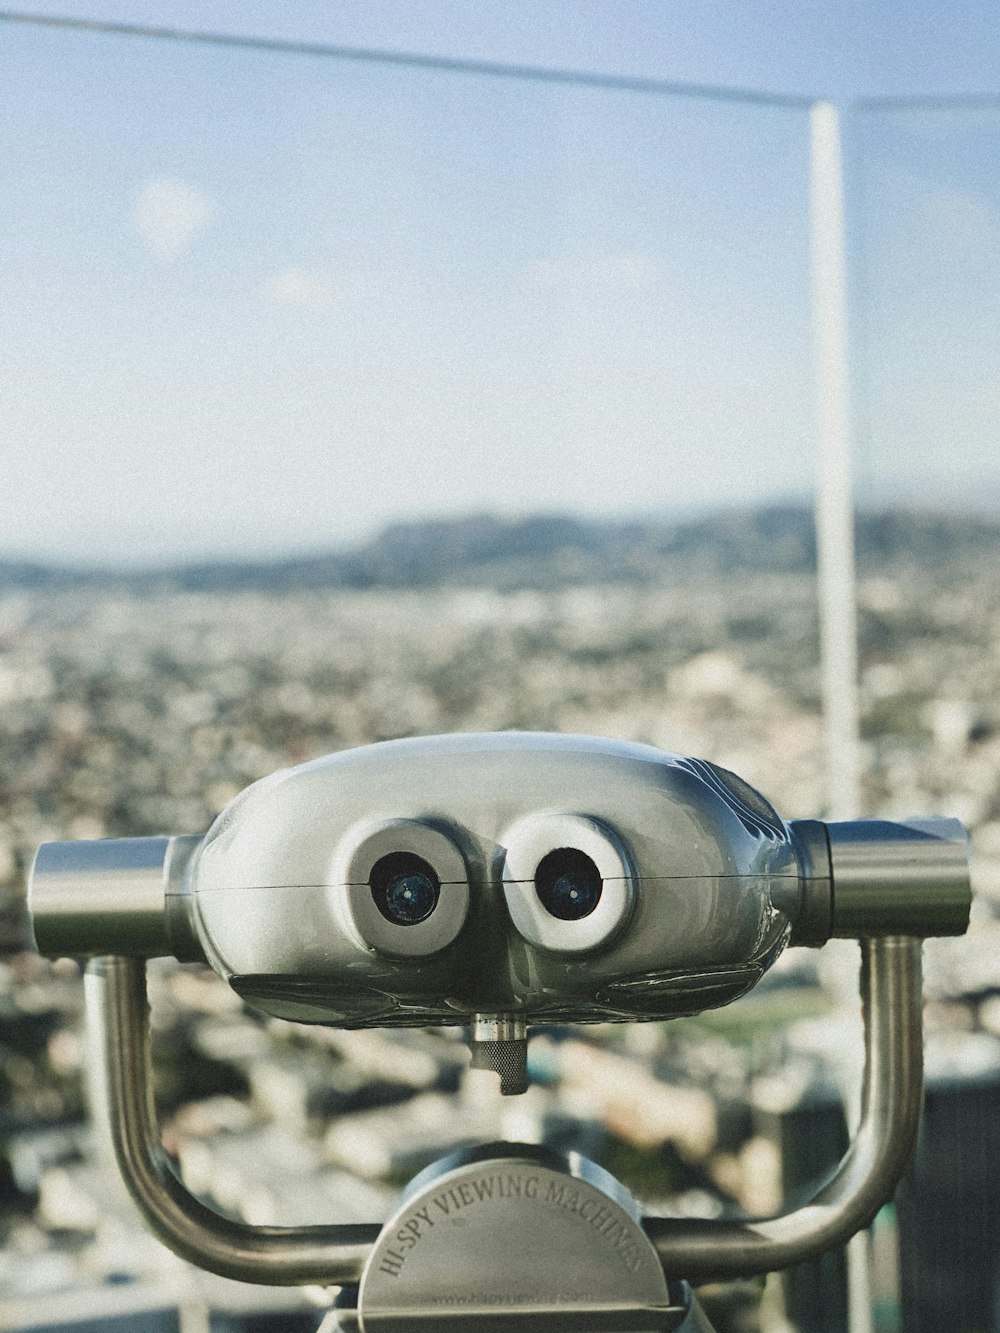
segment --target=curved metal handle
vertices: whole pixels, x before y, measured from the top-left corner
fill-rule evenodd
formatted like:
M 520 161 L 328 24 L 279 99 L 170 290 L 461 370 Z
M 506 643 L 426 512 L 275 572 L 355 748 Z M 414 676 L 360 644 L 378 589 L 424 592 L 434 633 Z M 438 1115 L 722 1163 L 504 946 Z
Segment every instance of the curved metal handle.
M 251 1226 L 222 1217 L 197 1200 L 177 1178 L 161 1145 L 152 1100 L 152 1084 L 149 1055 L 149 1019 L 144 961 L 116 956 L 94 959 L 88 966 L 85 982 L 87 1018 L 101 1055 L 98 1077 L 102 1080 L 116 1158 L 125 1183 L 154 1234 L 176 1254 L 202 1268 L 233 1280 L 268 1285 L 345 1284 L 359 1281 L 366 1258 L 381 1229 L 378 1225 L 347 1225 L 292 1228 Z
M 871 1222 L 881 1206 L 889 1200 L 913 1157 L 922 1101 L 922 1036 L 921 941 L 907 937 L 862 939 L 861 993 L 865 1032 L 865 1069 L 860 1123 L 846 1155 L 830 1181 L 807 1206 L 771 1219 L 734 1222 L 660 1218 L 644 1218 L 644 1226 L 658 1253 L 668 1277 L 682 1277 L 695 1283 L 762 1274 L 798 1264 L 844 1242 Z
M 912 1155 L 919 1121 L 922 1086 L 920 940 L 891 937 L 863 940 L 861 983 L 866 1049 L 861 1122 L 847 1154 L 831 1180 L 807 1206 L 773 1219 L 735 1223 L 646 1217 L 643 1224 L 669 1276 L 700 1282 L 769 1272 L 803 1262 L 844 1241 L 867 1224 L 891 1196 Z M 205 1269 L 236 1280 L 273 1285 L 356 1283 L 380 1230 L 379 1225 L 320 1226 L 304 1228 L 253 1227 L 221 1217 L 194 1198 L 175 1176 L 160 1141 L 152 1104 L 144 962 L 108 956 L 90 963 L 86 980 L 88 1021 L 99 1038 L 102 1077 L 117 1160 L 123 1177 L 152 1231 L 176 1254 Z

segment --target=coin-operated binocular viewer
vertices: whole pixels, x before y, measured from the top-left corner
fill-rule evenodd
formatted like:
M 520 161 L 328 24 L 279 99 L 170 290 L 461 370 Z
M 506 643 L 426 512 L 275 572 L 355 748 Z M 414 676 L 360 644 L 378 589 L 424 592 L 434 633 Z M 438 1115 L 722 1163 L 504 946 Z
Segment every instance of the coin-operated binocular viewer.
M 344 752 L 256 782 L 233 801 L 205 835 L 47 844 L 37 854 L 29 890 L 35 937 L 42 954 L 88 956 L 88 1019 L 102 1034 L 104 1079 L 120 1170 L 152 1230 L 175 1252 L 200 1267 L 245 1282 L 342 1286 L 345 1292 L 323 1328 L 375 1333 L 660 1333 L 708 1328 L 687 1284 L 761 1274 L 808 1260 L 866 1226 L 894 1189 L 914 1150 L 922 1092 L 920 940 L 965 932 L 970 906 L 967 842 L 957 820 L 784 822 L 758 792 L 721 767 L 644 747 L 576 737 L 510 733 L 389 742 Z M 341 1027 L 459 1025 L 469 1029 L 473 1065 L 497 1070 L 504 1094 L 524 1090 L 529 1024 L 643 1021 L 689 1015 L 735 1000 L 753 987 L 786 945 L 820 946 L 835 936 L 861 940 L 866 1062 L 860 1124 L 839 1169 L 809 1204 L 779 1217 L 732 1221 L 645 1216 L 616 1180 L 591 1162 L 528 1145 L 490 1144 L 437 1162 L 410 1183 L 394 1216 L 382 1226 L 253 1227 L 222 1218 L 190 1195 L 169 1166 L 151 1108 L 145 962 L 156 955 L 208 962 L 252 1007 L 286 1019 Z

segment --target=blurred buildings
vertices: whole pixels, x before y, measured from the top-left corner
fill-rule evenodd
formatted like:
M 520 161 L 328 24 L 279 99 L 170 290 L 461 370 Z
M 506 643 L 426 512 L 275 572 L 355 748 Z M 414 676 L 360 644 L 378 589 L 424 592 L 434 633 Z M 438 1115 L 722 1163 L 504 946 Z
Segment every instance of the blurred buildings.
M 788 819 L 823 812 L 814 587 L 809 570 L 775 568 L 766 575 L 700 561 L 673 580 L 615 579 L 534 587 L 179 589 L 175 583 L 10 590 L 0 596 L 0 875 L 5 956 L 0 965 L 0 1328 L 74 1327 L 117 1310 L 128 1328 L 234 1329 L 278 1299 L 282 1329 L 319 1324 L 306 1296 L 249 1294 L 192 1273 L 141 1234 L 84 1121 L 79 969 L 69 960 L 49 966 L 25 951 L 22 879 L 36 844 L 48 838 L 201 831 L 244 785 L 280 767 L 349 745 L 406 734 L 519 727 L 610 734 L 711 757 L 761 788 Z M 344 1034 L 269 1021 L 245 1011 L 227 987 L 193 968 L 157 964 L 151 981 L 164 1138 L 191 1187 L 223 1209 L 260 1223 L 374 1219 L 386 1215 L 401 1182 L 455 1143 L 506 1136 L 576 1147 L 606 1164 L 649 1204 L 709 1216 L 728 1206 L 770 1209 L 806 1169 L 787 1128 L 844 1066 L 857 1072 L 857 1024 L 839 1018 L 831 996 L 855 988 L 844 953 L 820 957 L 828 988 L 817 985 L 816 956 L 797 950 L 752 997 L 719 1014 L 669 1025 L 539 1034 L 529 1048 L 534 1085 L 526 1097 L 501 1104 L 489 1076 L 470 1075 L 460 1033 Z M 1000 1063 L 1000 589 L 995 565 L 962 551 L 941 560 L 869 558 L 860 590 L 869 814 L 957 814 L 973 828 L 978 896 L 971 936 L 927 947 L 930 1026 L 943 1032 L 956 1068 L 996 1081 Z M 716 1307 L 720 1329 L 757 1328 L 756 1301 Z M 906 1196 L 951 1208 L 935 1176 Z M 841 1142 L 837 1126 L 823 1131 L 833 1155 Z

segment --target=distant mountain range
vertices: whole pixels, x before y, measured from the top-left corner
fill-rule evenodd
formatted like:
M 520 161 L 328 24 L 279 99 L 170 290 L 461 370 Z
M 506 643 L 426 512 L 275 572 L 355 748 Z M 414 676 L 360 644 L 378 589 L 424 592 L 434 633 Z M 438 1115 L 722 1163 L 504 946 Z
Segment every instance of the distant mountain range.
M 113 587 L 144 590 L 221 592 L 252 589 L 276 591 L 331 588 L 422 588 L 452 585 L 537 588 L 601 582 L 649 583 L 668 577 L 720 576 L 735 568 L 803 574 L 815 568 L 816 552 L 812 512 L 805 506 L 784 505 L 684 519 L 590 519 L 557 514 L 510 518 L 489 514 L 391 524 L 369 541 L 343 550 L 287 558 L 206 561 L 133 571 L 72 567 L 36 562 L 0 560 L 0 591 Z M 1000 570 L 1000 524 L 982 516 L 899 509 L 860 513 L 857 522 L 858 559 L 870 565 L 992 560 Z

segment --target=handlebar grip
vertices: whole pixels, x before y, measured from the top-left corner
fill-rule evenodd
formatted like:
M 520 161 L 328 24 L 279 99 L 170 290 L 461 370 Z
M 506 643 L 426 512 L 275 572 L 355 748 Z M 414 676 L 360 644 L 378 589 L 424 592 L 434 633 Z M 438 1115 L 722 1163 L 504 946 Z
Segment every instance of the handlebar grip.
M 958 819 L 930 818 L 898 821 L 871 819 L 838 822 L 794 821 L 790 825 L 799 848 L 802 871 L 803 898 L 790 943 L 820 945 L 830 938 L 958 936 L 966 933 L 972 901 L 968 834 Z
M 188 924 L 186 870 L 201 836 L 180 836 L 49 842 L 40 846 L 28 879 L 29 911 L 37 950 L 48 957 L 114 955 L 138 958 L 172 955 L 184 961 L 204 960 L 204 954 Z
M 855 938 L 865 935 L 948 936 L 963 935 L 968 928 L 971 904 L 968 834 L 958 819 L 930 818 L 896 822 L 876 819 L 828 823 L 833 893 L 833 936 Z

